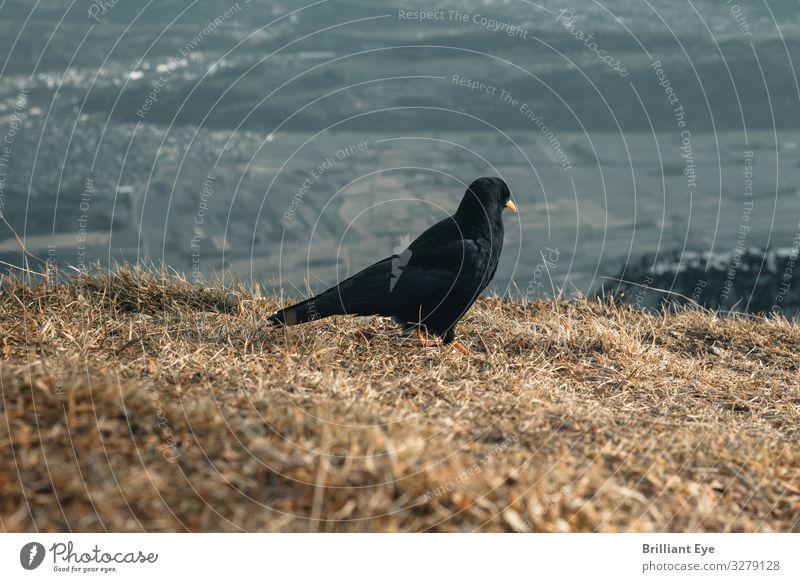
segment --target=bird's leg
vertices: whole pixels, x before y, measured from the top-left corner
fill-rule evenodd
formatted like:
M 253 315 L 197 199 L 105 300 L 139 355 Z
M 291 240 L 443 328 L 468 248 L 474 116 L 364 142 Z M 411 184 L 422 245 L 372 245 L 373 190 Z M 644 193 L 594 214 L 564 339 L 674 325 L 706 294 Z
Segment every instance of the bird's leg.
M 419 340 L 423 347 L 432 347 L 437 345 L 436 341 L 427 339 L 427 333 L 423 333 L 422 328 L 417 326 L 416 330 L 417 336 Z M 467 347 L 458 340 L 454 340 L 449 344 L 464 355 L 470 355 L 473 353 Z
M 460 352 L 465 355 L 471 355 L 472 353 L 467 347 L 455 338 L 455 332 L 452 327 L 447 330 L 443 336 L 443 338 L 445 345 L 450 345 Z
M 423 335 L 422 327 L 417 325 L 416 329 L 416 333 L 419 340 L 423 347 L 431 347 L 436 345 L 435 341 L 427 339 L 427 330 Z
M 460 352 L 465 355 L 471 355 L 472 352 L 458 340 L 456 340 L 452 342 L 452 346 Z

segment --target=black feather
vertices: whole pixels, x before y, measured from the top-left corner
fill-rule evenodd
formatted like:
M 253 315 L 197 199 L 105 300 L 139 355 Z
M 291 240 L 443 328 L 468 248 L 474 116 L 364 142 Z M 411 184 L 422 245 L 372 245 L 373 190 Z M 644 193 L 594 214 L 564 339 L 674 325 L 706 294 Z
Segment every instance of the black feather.
M 295 325 L 334 315 L 379 315 L 393 318 L 405 325 L 422 325 L 448 342 L 454 338 L 454 327 L 494 277 L 502 248 L 504 232 L 501 214 L 510 198 L 510 193 L 505 183 L 498 178 L 481 178 L 470 184 L 455 214 L 426 229 L 405 251 L 377 262 L 319 295 L 277 312 L 269 318 L 276 325 Z

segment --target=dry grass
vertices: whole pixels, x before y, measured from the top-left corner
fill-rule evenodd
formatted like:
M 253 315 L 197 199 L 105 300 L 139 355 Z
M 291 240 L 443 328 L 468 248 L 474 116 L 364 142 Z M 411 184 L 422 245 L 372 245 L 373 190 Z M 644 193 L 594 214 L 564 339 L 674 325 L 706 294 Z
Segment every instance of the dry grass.
M 479 301 L 459 328 L 461 339 L 480 353 L 467 359 L 453 349 L 423 348 L 384 320 L 337 318 L 287 330 L 267 326 L 266 318 L 278 305 L 277 299 L 217 288 L 202 290 L 174 277 L 123 269 L 110 278 L 98 272 L 60 285 L 31 286 L 7 279 L 0 294 L 0 463 L 0 527 L 5 531 L 180 531 L 255 530 L 278 531 L 800 531 L 800 370 L 800 326 L 781 319 L 722 318 L 698 310 L 658 317 L 625 306 L 581 300 L 522 304 L 490 298 Z

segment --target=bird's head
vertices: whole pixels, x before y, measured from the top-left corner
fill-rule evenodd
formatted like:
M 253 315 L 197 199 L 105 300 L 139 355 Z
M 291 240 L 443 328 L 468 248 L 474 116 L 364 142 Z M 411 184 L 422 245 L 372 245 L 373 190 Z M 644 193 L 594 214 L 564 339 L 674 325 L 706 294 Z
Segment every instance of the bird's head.
M 485 216 L 498 219 L 505 208 L 510 208 L 513 212 L 517 212 L 516 204 L 511 199 L 511 193 L 504 181 L 496 177 L 483 177 L 472 182 L 465 193 L 456 214 L 466 218 Z

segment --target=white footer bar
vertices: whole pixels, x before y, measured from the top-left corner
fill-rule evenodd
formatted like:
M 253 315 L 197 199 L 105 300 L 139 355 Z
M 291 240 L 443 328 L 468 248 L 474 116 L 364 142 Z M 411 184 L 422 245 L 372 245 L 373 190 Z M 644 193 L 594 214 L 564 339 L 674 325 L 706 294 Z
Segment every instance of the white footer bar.
M 579 579 L 648 580 L 701 580 L 800 581 L 800 534 L 195 534 L 0 534 L 0 572 L 4 580 L 86 579 L 124 581 L 160 580 L 172 576 L 202 575 L 202 580 L 229 580 L 215 577 L 258 574 L 260 579 L 286 579 L 339 581 L 433 579 L 466 581 Z

